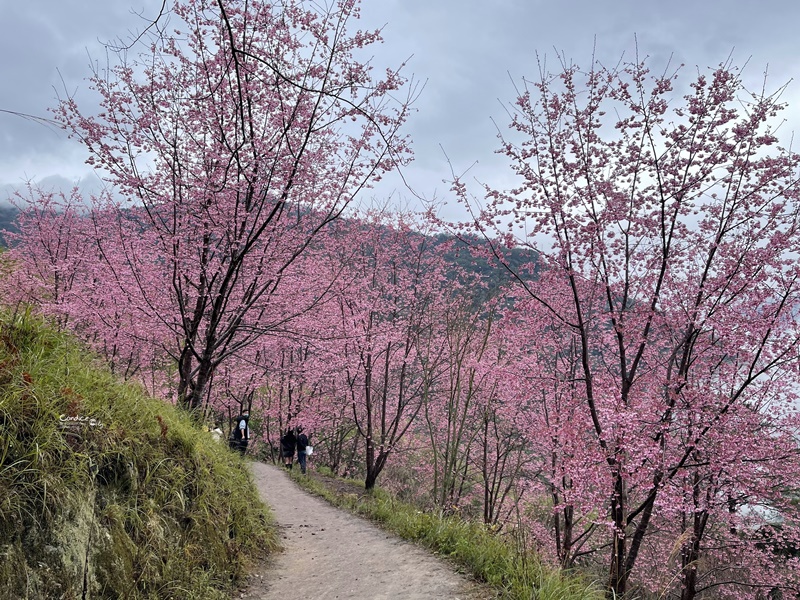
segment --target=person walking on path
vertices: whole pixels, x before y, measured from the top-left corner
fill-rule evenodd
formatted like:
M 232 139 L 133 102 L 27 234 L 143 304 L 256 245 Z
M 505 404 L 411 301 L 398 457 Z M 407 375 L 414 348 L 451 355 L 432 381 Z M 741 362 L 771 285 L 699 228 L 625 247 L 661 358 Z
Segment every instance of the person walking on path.
M 284 460 L 284 464 L 285 468 L 291 470 L 293 466 L 293 460 L 297 442 L 295 435 L 292 429 L 287 429 L 281 440 L 281 453 Z
M 298 427 L 297 430 L 298 434 L 296 440 L 298 461 L 302 474 L 306 474 L 306 463 L 307 455 L 306 450 L 309 443 L 309 439 L 303 431 L 303 427 Z
M 231 448 L 238 450 L 244 457 L 249 443 L 249 437 L 250 433 L 249 426 L 249 410 L 245 410 L 235 418 L 236 424 L 233 431 L 233 440 L 231 440 Z

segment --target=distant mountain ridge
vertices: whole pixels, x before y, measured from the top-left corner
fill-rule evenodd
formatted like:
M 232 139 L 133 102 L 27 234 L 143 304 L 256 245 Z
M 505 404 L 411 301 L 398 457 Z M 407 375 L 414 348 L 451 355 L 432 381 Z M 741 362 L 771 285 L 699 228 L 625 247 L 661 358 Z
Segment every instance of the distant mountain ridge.
M 0 245 L 5 248 L 7 245 L 4 234 L 5 231 L 16 232 L 18 231 L 15 221 L 19 211 L 16 207 L 8 205 L 0 205 Z
M 476 272 L 496 284 L 506 282 L 510 276 L 505 270 L 497 267 L 484 258 L 473 258 L 468 250 L 468 246 L 482 246 L 485 242 L 476 236 L 470 236 L 465 239 L 461 239 L 445 255 L 448 261 L 465 269 L 470 272 Z M 523 265 L 534 264 L 534 277 L 539 268 L 538 263 L 538 254 L 534 250 L 519 248 L 514 248 L 506 253 L 510 268 L 519 274 Z M 8 247 L 4 232 L 17 232 L 16 219 L 20 209 L 9 205 L 0 205 L 0 245 L 4 248 Z M 441 233 L 433 236 L 434 244 L 438 245 L 453 239 L 452 235 Z

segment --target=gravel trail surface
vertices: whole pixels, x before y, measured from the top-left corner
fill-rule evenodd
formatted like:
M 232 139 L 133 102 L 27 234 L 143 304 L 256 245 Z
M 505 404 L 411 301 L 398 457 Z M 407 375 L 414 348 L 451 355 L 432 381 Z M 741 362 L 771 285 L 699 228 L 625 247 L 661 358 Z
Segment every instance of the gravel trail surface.
M 237 591 L 234 597 L 250 599 L 290 599 L 325 600 L 331 599 L 408 600 L 451 599 L 472 600 L 494 598 L 492 593 L 454 572 L 453 567 L 420 548 L 386 533 L 367 521 L 332 506 L 325 501 L 302 490 L 294 484 L 283 469 L 263 463 L 251 463 L 255 481 L 262 498 L 271 506 L 281 531 L 281 541 L 285 550 L 255 570 L 249 578 L 248 588 Z

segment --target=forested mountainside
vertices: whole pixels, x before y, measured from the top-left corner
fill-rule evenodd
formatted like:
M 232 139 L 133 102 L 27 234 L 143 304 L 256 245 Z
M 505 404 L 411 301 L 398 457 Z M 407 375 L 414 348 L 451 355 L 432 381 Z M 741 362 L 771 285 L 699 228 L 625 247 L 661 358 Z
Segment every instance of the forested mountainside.
M 498 283 L 507 281 L 510 275 L 506 270 L 498 269 L 486 258 L 473 256 L 469 251 L 469 247 L 480 247 L 486 243 L 476 236 L 460 238 L 446 253 L 446 257 L 455 264 L 472 272 L 478 272 L 487 279 L 493 280 Z M 521 248 L 516 248 L 507 252 L 505 257 L 511 269 L 520 274 L 522 265 L 533 265 L 538 272 L 536 253 L 532 250 Z M 8 205 L 0 205 L 0 243 L 1 247 L 7 247 L 4 231 L 14 232 L 18 231 L 15 220 L 19 210 L 15 207 Z M 449 234 L 441 233 L 434 237 L 434 243 L 440 245 L 452 240 L 453 236 Z
M 6 247 L 5 237 L 3 232 L 8 231 L 16 231 L 15 219 L 18 211 L 15 207 L 7 205 L 0 205 L 0 245 Z

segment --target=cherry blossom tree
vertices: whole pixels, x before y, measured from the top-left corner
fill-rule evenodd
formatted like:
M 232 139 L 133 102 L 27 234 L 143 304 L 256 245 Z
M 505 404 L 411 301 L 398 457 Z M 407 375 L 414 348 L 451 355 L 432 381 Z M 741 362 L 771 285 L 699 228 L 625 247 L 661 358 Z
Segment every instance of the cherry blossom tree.
M 512 134 L 503 137 L 502 147 L 520 183 L 508 192 L 488 189 L 486 206 L 477 212 L 475 227 L 489 237 L 500 237 L 506 245 L 539 249 L 541 268 L 550 275 L 537 281 L 517 271 L 516 279 L 540 311 L 547 313 L 573 339 L 577 368 L 572 379 L 581 408 L 576 424 L 592 444 L 587 456 L 601 457 L 594 474 L 577 470 L 571 480 L 596 491 L 597 526 L 606 529 L 609 598 L 625 595 L 644 546 L 675 485 L 688 486 L 688 499 L 717 498 L 727 492 L 707 478 L 706 473 L 745 472 L 727 458 L 744 439 L 729 420 L 757 403 L 766 381 L 775 381 L 771 410 L 791 415 L 797 383 L 798 311 L 798 155 L 779 146 L 775 131 L 781 91 L 748 93 L 737 69 L 728 63 L 696 77 L 681 100 L 674 92 L 679 71 L 652 76 L 643 62 L 623 63 L 612 69 L 595 63 L 588 72 L 565 62 L 555 76 L 542 70 L 536 82 L 524 81 L 511 123 Z M 705 532 L 696 524 L 688 525 L 682 542 L 684 599 L 694 597 L 690 573 L 697 566 Z M 792 462 L 786 473 L 795 473 L 796 452 L 777 451 L 778 440 L 765 432 L 756 439 L 773 454 Z M 791 580 L 792 561 L 784 561 L 782 569 L 773 569 L 771 585 L 779 587 Z M 735 592 L 746 598 L 757 595 L 744 579 Z M 730 510 L 741 517 L 748 503 L 735 501 Z M 715 593 L 736 587 L 719 579 Z M 467 201 L 466 187 L 458 181 L 453 188 Z M 780 420 L 781 426 L 796 434 L 792 420 Z M 750 418 L 765 414 L 756 407 Z
M 88 148 L 90 164 L 105 172 L 107 181 L 127 200 L 115 206 L 93 207 L 97 218 L 120 224 L 118 237 L 105 239 L 101 258 L 111 272 L 127 271 L 138 292 L 128 300 L 170 332 L 170 354 L 177 364 L 177 398 L 193 410 L 206 401 L 216 368 L 287 316 L 271 310 L 271 301 L 284 287 L 285 274 L 327 224 L 339 217 L 357 194 L 384 173 L 409 159 L 407 140 L 398 132 L 408 113 L 410 95 L 401 96 L 405 80 L 396 69 L 373 75 L 365 48 L 381 39 L 379 31 L 349 33 L 348 25 L 359 16 L 355 0 L 324 4 L 292 0 L 278 4 L 254 0 L 175 0 L 165 15 L 129 49 L 119 50 L 116 63 L 91 77 L 92 87 L 100 97 L 101 113 L 84 115 L 74 97 L 65 98 L 55 111 L 55 120 Z
M 44 191 L 28 185 L 28 194 L 36 197 L 38 201 L 26 211 L 18 213 L 17 225 L 20 231 L 4 233 L 12 247 L 26 243 L 25 252 L 11 251 L 7 256 L 15 267 L 3 281 L 4 303 L 12 305 L 24 302 L 40 306 L 52 313 L 58 313 L 62 324 L 68 312 L 64 307 L 72 300 L 72 289 L 77 280 L 85 278 L 82 266 L 87 257 L 86 238 L 81 234 L 80 209 L 82 205 L 78 190 L 74 189 L 68 194 Z M 20 203 L 23 199 L 21 193 L 16 199 Z
M 505 383 L 501 394 L 523 411 L 522 420 L 526 446 L 539 474 L 535 479 L 527 478 L 521 484 L 532 498 L 544 498 L 540 502 L 546 506 L 549 499 L 549 513 L 544 518 L 547 539 L 538 539 L 541 554 L 554 555 L 561 568 L 574 568 L 581 558 L 596 552 L 594 541 L 598 529 L 596 519 L 592 517 L 603 498 L 598 498 L 594 475 L 603 459 L 584 432 L 591 431 L 592 422 L 582 409 L 584 405 L 577 374 L 580 364 L 576 338 L 571 330 L 563 326 L 551 313 L 540 310 L 537 302 L 518 294 L 504 321 L 504 346 L 518 350 L 502 367 L 500 376 Z M 553 302 L 562 291 L 564 283 L 556 273 L 548 271 L 540 275 L 546 284 L 541 286 L 541 293 L 549 292 L 548 297 Z
M 441 345 L 434 334 L 441 294 L 445 287 L 445 263 L 440 252 L 433 251 L 433 238 L 412 229 L 407 217 L 397 216 L 394 222 L 375 214 L 365 221 L 346 224 L 352 230 L 341 237 L 347 246 L 336 255 L 346 261 L 331 293 L 336 300 L 338 340 L 332 340 L 328 357 L 339 373 L 337 387 L 342 398 L 350 405 L 359 436 L 363 440 L 366 473 L 365 486 L 371 489 L 399 442 L 412 428 L 433 385 L 433 375 L 441 358 Z
M 433 376 L 435 383 L 431 393 L 426 397 L 423 412 L 431 455 L 433 476 L 431 494 L 434 503 L 442 507 L 457 507 L 475 479 L 475 457 L 479 451 L 477 441 L 481 430 L 482 408 L 493 384 L 487 365 L 493 365 L 490 355 L 494 352 L 492 341 L 496 318 L 496 297 L 485 303 L 479 301 L 486 298 L 487 293 L 477 276 L 465 281 L 452 283 L 459 289 L 447 298 L 447 306 L 443 308 L 439 335 L 443 345 L 443 357 L 437 366 L 441 371 Z
M 165 331 L 129 302 L 134 285 L 125 269 L 109 270 L 107 261 L 102 260 L 103 254 L 111 250 L 105 243 L 106 238 L 115 237 L 115 222 L 105 219 L 98 219 L 90 212 L 77 190 L 72 190 L 70 195 L 29 186 L 27 194 L 18 196 L 18 232 L 6 234 L 12 246 L 7 255 L 14 267 L 3 281 L 3 301 L 8 304 L 23 302 L 36 307 L 53 318 L 59 326 L 68 328 L 84 339 L 107 360 L 111 371 L 127 379 L 135 377 L 145 384 L 151 393 L 164 393 L 166 378 L 164 372 L 168 356 L 163 351 Z M 93 200 L 99 205 L 108 201 L 104 195 Z

